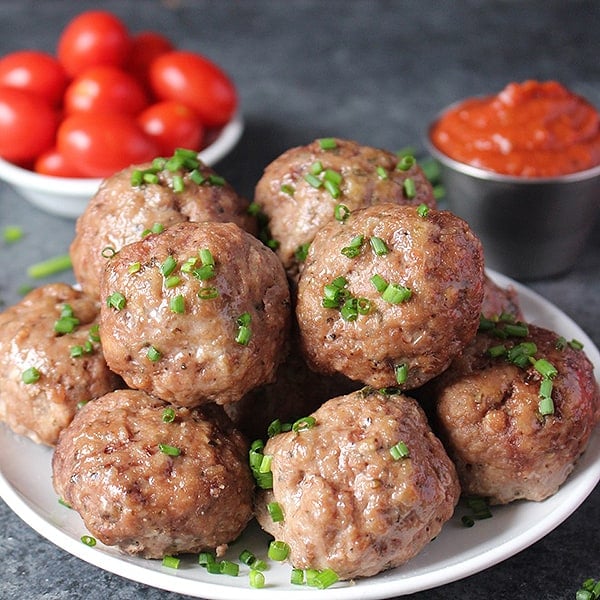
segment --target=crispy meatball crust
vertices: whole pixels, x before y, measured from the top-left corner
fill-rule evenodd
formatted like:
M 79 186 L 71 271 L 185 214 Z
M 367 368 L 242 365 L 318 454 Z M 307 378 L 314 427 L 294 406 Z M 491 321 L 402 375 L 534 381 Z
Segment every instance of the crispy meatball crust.
M 452 515 L 460 494 L 456 472 L 441 443 L 430 429 L 423 411 L 413 399 L 399 394 L 387 395 L 366 389 L 326 401 L 313 415 L 316 420 L 314 427 L 305 431 L 279 434 L 267 442 L 263 452 L 272 456 L 273 489 L 259 492 L 256 503 L 257 519 L 264 529 L 291 547 L 290 560 L 298 568 L 331 568 L 343 579 L 371 576 L 404 563 L 414 556 L 439 533 L 443 525 Z M 265 506 L 272 501 L 278 502 L 283 509 L 284 521 L 274 523 Z M 389 450 L 401 440 L 408 448 L 411 456 L 395 460 Z
M 422 170 L 416 163 L 405 169 L 398 168 L 399 160 L 397 155 L 388 151 L 358 144 L 350 140 L 335 139 L 335 147 L 323 149 L 320 139 L 307 145 L 289 149 L 267 166 L 255 189 L 254 200 L 268 218 L 270 233 L 278 243 L 277 252 L 287 271 L 293 274 L 299 267 L 295 254 L 298 248 L 311 242 L 319 228 L 333 219 L 336 205 L 341 203 L 351 211 L 373 205 L 387 202 L 417 206 L 423 203 L 430 207 L 436 206 L 432 187 Z M 325 181 L 328 170 L 340 175 L 339 196 L 334 197 L 324 184 L 317 187 L 306 180 L 312 176 Z M 410 179 L 414 185 L 414 192 L 409 188 L 404 185 Z
M 122 386 L 122 380 L 108 368 L 99 343 L 90 341 L 90 330 L 97 324 L 99 305 L 95 300 L 66 284 L 55 283 L 42 286 L 29 293 L 19 302 L 0 314 L 0 419 L 17 433 L 28 437 L 38 443 L 54 445 L 61 430 L 70 424 L 78 405 Z M 66 305 L 70 306 L 78 323 L 73 332 L 62 334 L 55 332 L 55 325 Z M 39 373 L 39 379 L 32 383 L 23 383 L 23 372 L 34 367 Z M 82 355 L 75 357 L 71 356 L 73 347 L 81 347 Z M 92 338 L 97 336 L 92 330 Z
M 110 252 L 106 251 L 107 247 L 116 252 L 125 245 L 140 240 L 147 231 L 157 224 L 166 227 L 179 222 L 190 221 L 233 222 L 251 233 L 256 233 L 256 220 L 247 213 L 249 202 L 237 194 L 229 183 L 210 184 L 211 180 L 217 173 L 211 168 L 202 164 L 198 170 L 204 179 L 203 183 L 195 183 L 190 177 L 190 172 L 185 170 L 171 171 L 164 169 L 157 172 L 158 182 L 133 186 L 131 180 L 133 171 L 151 168 L 151 162 L 129 167 L 104 180 L 99 189 L 77 221 L 75 236 L 69 249 L 76 279 L 87 293 L 99 298 L 99 281 Z M 175 192 L 173 178 L 183 176 L 183 191 Z
M 175 414 L 173 422 L 165 422 L 162 417 L 167 404 L 140 391 L 120 390 L 106 395 L 86 405 L 60 437 L 52 462 L 54 487 L 61 498 L 80 514 L 89 532 L 106 545 L 116 546 L 126 553 L 152 558 L 218 548 L 237 538 L 252 517 L 253 480 L 247 465 L 247 444 L 218 406 L 197 408 L 171 407 Z M 180 454 L 173 457 L 159 448 L 165 444 L 179 450 Z
M 426 217 L 420 216 L 415 207 L 383 204 L 355 211 L 342 223 L 334 221 L 324 226 L 315 236 L 299 279 L 296 312 L 301 335 L 302 348 L 309 363 L 315 370 L 325 373 L 337 372 L 376 388 L 399 385 L 403 389 L 416 388 L 444 370 L 476 333 L 483 296 L 484 270 L 481 244 L 465 222 L 449 212 L 431 209 Z M 347 320 L 339 308 L 324 308 L 325 287 L 341 276 L 348 282 L 344 290 L 353 298 L 367 300 L 370 304 L 367 314 L 359 314 L 355 320 Z M 389 303 L 371 281 L 376 274 L 389 283 L 410 288 L 410 299 L 397 303 Z M 360 236 L 364 238 L 359 255 L 350 259 L 341 252 Z M 387 248 L 387 254 L 378 255 L 370 248 L 373 237 L 383 240 Z M 396 378 L 399 365 L 406 365 L 408 371 L 405 380 Z
M 290 318 L 289 289 L 283 268 L 274 253 L 254 237 L 232 223 L 205 223 L 179 223 L 158 234 L 126 246 L 108 262 L 102 280 L 101 333 L 106 360 L 113 370 L 121 375 L 130 387 L 143 390 L 167 401 L 183 406 L 193 406 L 212 401 L 222 404 L 239 400 L 248 391 L 272 380 L 275 370 L 284 357 Z M 202 266 L 198 251 L 208 249 L 214 260 L 214 277 L 202 280 L 193 272 Z M 250 336 L 246 344 L 236 342 L 241 326 L 237 321 L 248 313 Z M 123 294 L 125 304 L 120 310 L 105 300 L 115 293 Z M 178 265 L 167 276 L 163 274 L 165 261 L 172 260 Z M 182 303 L 181 312 L 174 310 L 172 302 L 178 297 Z M 197 261 L 191 270 L 186 270 L 190 258 Z M 168 277 L 176 277 L 174 286 L 167 282 Z M 131 264 L 138 268 L 131 274 Z
M 433 401 L 439 434 L 456 466 L 464 494 L 488 497 L 491 504 L 503 504 L 519 499 L 540 501 L 554 494 L 573 469 L 576 461 L 586 448 L 591 432 L 600 418 L 600 396 L 592 365 L 583 352 L 567 346 L 557 350 L 558 334 L 530 324 L 527 338 L 513 338 L 504 341 L 489 333 L 479 333 L 473 343 L 452 364 L 446 372 L 426 386 L 426 396 Z M 508 349 L 524 341 L 536 343 L 537 351 L 534 357 L 547 359 L 559 371 L 553 380 L 552 398 L 555 409 L 554 414 L 543 416 L 539 412 L 541 376 L 534 367 L 520 368 L 503 357 L 491 358 L 488 348 L 504 344 Z

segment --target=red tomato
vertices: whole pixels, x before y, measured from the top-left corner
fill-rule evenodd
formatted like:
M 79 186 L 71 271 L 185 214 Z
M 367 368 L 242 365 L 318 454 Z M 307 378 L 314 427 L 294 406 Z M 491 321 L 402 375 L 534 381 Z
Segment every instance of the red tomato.
M 148 90 L 150 87 L 149 69 L 153 60 L 162 54 L 174 50 L 174 46 L 168 38 L 157 32 L 151 31 L 145 31 L 139 33 L 133 37 L 131 51 L 126 66 L 127 70 L 143 84 Z
M 57 51 L 59 61 L 64 67 L 69 76 L 74 77 L 89 67 L 102 64 L 121 67 L 125 63 L 131 46 L 131 40 L 125 24 L 117 17 L 109 12 L 97 10 L 82 13 L 70 21 L 60 35 Z
M 41 174 L 59 177 L 83 177 L 83 174 L 67 161 L 63 155 L 54 147 L 40 154 L 34 163 L 33 170 Z
M 151 63 L 150 74 L 152 89 L 158 99 L 177 100 L 187 105 L 198 113 L 206 127 L 215 127 L 222 126 L 230 120 L 237 107 L 237 93 L 234 85 L 227 75 L 214 63 L 200 55 L 185 51 L 173 51 L 159 56 Z
M 137 114 L 148 105 L 147 97 L 140 83 L 131 75 L 116 67 L 102 65 L 87 69 L 70 83 L 66 90 L 64 98 L 64 107 L 67 114 L 72 114 L 78 112 L 120 112 L 130 114 Z
M 63 94 L 67 84 L 67 75 L 61 64 L 51 55 L 43 52 L 31 50 L 25 50 L 8 54 L 0 59 L 0 85 L 37 93 L 53 105 L 58 105 L 62 99 Z
M 146 136 L 134 119 L 121 113 L 78 113 L 66 118 L 59 127 L 57 135 L 57 149 L 65 157 L 66 161 L 72 164 L 86 176 L 93 177 L 106 177 L 130 165 L 152 160 L 158 153 L 155 143 Z
M 200 149 L 204 135 L 204 128 L 200 119 L 194 111 L 180 102 L 167 100 L 152 105 L 145 109 L 138 117 L 138 122 L 147 135 L 155 140 L 162 155 L 172 155 L 177 148 Z
M 0 156 L 10 161 L 17 162 L 31 161 L 42 152 L 52 146 L 58 122 L 57 114 L 45 99 L 34 93 L 12 88 L 0 87 Z

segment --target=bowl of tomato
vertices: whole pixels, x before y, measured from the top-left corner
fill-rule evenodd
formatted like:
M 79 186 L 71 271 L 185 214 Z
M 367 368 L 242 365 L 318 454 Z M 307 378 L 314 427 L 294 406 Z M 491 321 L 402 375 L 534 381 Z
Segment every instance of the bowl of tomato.
M 202 54 L 177 48 L 165 35 L 153 31 L 131 32 L 117 16 L 109 12 L 98 10 L 83 12 L 68 22 L 59 36 L 56 53 L 26 50 L 13 52 L 0 58 L 0 179 L 11 185 L 26 199 L 41 209 L 64 217 L 77 217 L 83 210 L 103 179 L 130 165 L 146 162 L 158 156 L 171 156 L 176 148 L 195 149 L 204 163 L 211 166 L 225 156 L 238 142 L 244 126 L 235 85 L 222 68 Z

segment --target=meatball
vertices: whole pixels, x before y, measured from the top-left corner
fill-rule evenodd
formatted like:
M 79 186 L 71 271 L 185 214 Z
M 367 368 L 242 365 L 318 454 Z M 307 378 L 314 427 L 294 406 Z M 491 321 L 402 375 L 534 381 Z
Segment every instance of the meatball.
M 491 504 L 503 504 L 519 499 L 540 501 L 554 494 L 573 469 L 576 461 L 585 449 L 594 426 L 600 419 L 600 397 L 592 366 L 583 351 L 570 347 L 554 332 L 528 324 L 526 337 L 499 338 L 497 332 L 481 332 L 461 356 L 455 359 L 449 369 L 425 387 L 434 407 L 439 434 L 456 466 L 464 493 L 488 498 Z M 556 375 L 544 373 L 544 363 L 531 364 L 533 359 L 547 361 L 556 371 Z M 499 322 L 495 329 L 506 331 L 505 323 Z
M 264 448 L 264 454 L 272 456 L 273 488 L 258 492 L 255 509 L 258 521 L 264 529 L 290 546 L 290 560 L 296 568 L 333 569 L 341 579 L 372 576 L 381 571 L 401 565 L 413 557 L 440 532 L 442 526 L 452 515 L 460 494 L 456 472 L 441 443 L 432 432 L 422 410 L 414 399 L 400 394 L 388 395 L 367 388 L 353 393 L 328 400 L 313 415 L 315 422 L 312 428 L 297 432 L 292 431 L 270 438 Z M 284 519 L 275 523 L 266 508 L 269 502 L 279 502 Z
M 60 437 L 52 460 L 53 482 L 57 494 L 79 513 L 90 533 L 106 545 L 116 546 L 126 553 L 150 558 L 220 548 L 238 537 L 252 517 L 253 480 L 247 462 L 247 443 L 217 406 L 195 408 L 173 407 L 139 390 L 120 390 L 108 394 L 86 405 Z
M 414 205 L 425 204 L 430 207 L 435 207 L 436 203 L 431 185 L 421 168 L 412 160 L 400 161 L 397 155 L 388 151 L 361 145 L 353 141 L 338 139 L 321 139 L 304 146 L 289 149 L 267 166 L 255 189 L 254 200 L 268 219 L 270 234 L 278 243 L 277 252 L 287 270 L 293 277 L 299 265 L 296 251 L 310 244 L 319 228 L 335 218 L 336 206 L 341 205 L 350 211 L 385 202 Z
M 323 373 L 340 373 L 374 387 L 398 386 L 404 389 L 415 388 L 442 372 L 474 336 L 478 326 L 483 296 L 484 272 L 481 244 L 465 222 L 450 212 L 431 209 L 426 213 L 413 207 L 388 204 L 353 211 L 344 222 L 333 221 L 323 227 L 315 236 L 299 279 L 296 310 L 304 353 L 312 368 Z
M 189 166 L 181 166 L 174 171 L 166 167 L 159 169 L 150 163 L 129 167 L 104 180 L 99 189 L 77 221 L 75 236 L 69 249 L 76 279 L 88 294 L 99 298 L 99 280 L 108 257 L 125 245 L 139 240 L 149 231 L 167 227 L 175 223 L 187 221 L 197 222 L 206 221 L 233 222 L 252 233 L 256 232 L 255 219 L 247 213 L 248 201 L 238 195 L 235 190 L 211 169 L 194 159 Z M 137 184 L 131 180 L 138 172 L 148 172 L 153 174 L 149 181 Z M 180 191 L 175 185 L 182 185 Z
M 56 283 L 43 286 L 29 293 L 18 303 L 0 313 L 0 419 L 17 433 L 28 437 L 38 443 L 54 446 L 61 430 L 70 423 L 79 405 L 122 386 L 122 380 L 108 368 L 101 349 L 97 332 L 99 305 L 95 300 L 63 283 Z
M 125 246 L 107 264 L 101 282 L 102 303 L 100 322 L 105 357 L 110 367 L 122 376 L 129 387 L 146 391 L 170 402 L 183 406 L 193 406 L 212 401 L 222 404 L 239 400 L 248 391 L 272 380 L 277 366 L 284 357 L 290 318 L 289 288 L 283 268 L 274 253 L 257 239 L 232 223 L 196 223 L 184 222 Z

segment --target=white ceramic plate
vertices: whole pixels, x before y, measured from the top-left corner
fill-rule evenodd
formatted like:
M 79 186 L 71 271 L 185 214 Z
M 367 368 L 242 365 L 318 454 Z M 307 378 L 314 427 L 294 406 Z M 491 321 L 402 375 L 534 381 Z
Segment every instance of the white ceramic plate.
M 20 167 L 0 158 L 0 178 L 14 187 L 17 192 L 35 206 L 47 212 L 64 217 L 75 218 L 83 212 L 89 200 L 97 190 L 103 179 L 97 178 L 67 178 L 42 175 Z M 241 114 L 237 114 L 199 154 L 200 159 L 207 165 L 212 166 L 230 152 L 238 142 L 243 132 L 244 122 Z
M 264 589 L 250 589 L 245 566 L 236 578 L 224 575 L 210 575 L 191 558 L 184 558 L 178 571 L 163 567 L 160 562 L 128 557 L 111 548 L 99 544 L 91 549 L 79 540 L 86 532 L 78 514 L 59 504 L 51 483 L 51 450 L 13 434 L 4 426 L 0 426 L 0 494 L 7 504 L 28 524 L 46 538 L 71 554 L 108 571 L 151 586 L 196 597 L 219 600 L 271 599 L 279 600 L 281 596 L 315 600 L 333 597 L 337 600 L 380 599 L 412 593 L 448 583 L 485 569 L 517 553 L 550 532 L 568 517 L 587 497 L 600 479 L 600 431 L 596 430 L 585 453 L 569 479 L 554 496 L 542 502 L 517 502 L 507 506 L 493 508 L 493 518 L 477 522 L 473 528 L 464 528 L 459 521 L 463 513 L 460 505 L 453 519 L 445 525 L 440 535 L 406 565 L 374 577 L 354 582 L 343 582 L 323 591 L 289 584 L 290 565 L 272 563 L 265 573 L 267 585 Z M 600 354 L 591 340 L 571 319 L 539 295 L 501 275 L 490 273 L 500 285 L 513 285 L 518 292 L 522 308 L 528 321 L 553 330 L 569 339 L 575 338 L 584 343 L 586 353 L 595 366 L 596 373 L 600 373 Z M 236 561 L 241 549 L 248 548 L 260 557 L 265 557 L 268 537 L 252 524 L 229 550 L 228 557 Z

